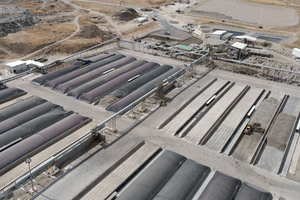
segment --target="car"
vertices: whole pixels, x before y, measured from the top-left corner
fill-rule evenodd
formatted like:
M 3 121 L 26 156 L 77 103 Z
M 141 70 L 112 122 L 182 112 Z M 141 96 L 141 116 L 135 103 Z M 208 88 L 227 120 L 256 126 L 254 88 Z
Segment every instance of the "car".
M 169 31 L 167 31 L 163 33 L 166 35 L 171 35 Z

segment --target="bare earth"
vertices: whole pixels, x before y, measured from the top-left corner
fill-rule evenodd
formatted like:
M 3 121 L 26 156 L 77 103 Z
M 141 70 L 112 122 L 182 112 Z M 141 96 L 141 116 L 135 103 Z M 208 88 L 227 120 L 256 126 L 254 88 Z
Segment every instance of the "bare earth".
M 289 26 L 293 26 L 298 25 L 299 21 L 296 10 L 289 8 L 259 4 L 240 2 L 233 0 L 211 0 L 206 2 L 194 9 L 194 12 L 198 12 L 201 15 L 217 18 L 235 20 L 252 24 L 256 24 L 261 25 L 264 27 L 274 27 Z

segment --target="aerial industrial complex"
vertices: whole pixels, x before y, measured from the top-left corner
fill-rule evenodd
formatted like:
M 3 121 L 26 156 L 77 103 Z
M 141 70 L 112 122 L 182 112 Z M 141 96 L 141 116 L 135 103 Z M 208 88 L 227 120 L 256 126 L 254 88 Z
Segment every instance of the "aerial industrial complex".
M 300 65 L 298 48 L 289 51 L 282 46 L 290 41 L 292 37 L 279 32 L 264 32 L 264 27 L 273 27 L 274 6 L 259 7 L 265 10 L 259 19 L 254 17 L 255 6 L 245 2 L 222 1 L 223 9 L 217 12 L 213 5 L 218 4 L 219 0 L 167 3 L 158 8 L 131 3 L 115 1 L 89 1 L 91 5 L 119 6 L 125 9 L 116 16 L 126 18 L 137 33 L 145 24 L 158 23 L 160 28 L 150 29 L 138 35 L 133 34 L 126 38 L 123 33 L 92 46 L 65 55 L 47 54 L 58 42 L 34 52 L 27 58 L 5 64 L 0 83 L 0 199 L 64 199 L 143 200 L 147 199 L 164 200 L 185 200 L 189 199 L 212 200 L 298 200 L 300 196 Z M 164 10 L 170 10 L 178 16 L 193 16 L 223 20 L 222 24 L 204 23 L 200 25 L 189 23 L 182 26 L 176 17 L 168 18 Z M 73 14 L 86 12 L 95 14 L 95 11 L 81 5 L 79 1 L 65 1 L 57 3 L 49 2 L 60 10 L 64 4 L 74 7 Z M 297 13 L 291 8 L 284 8 L 279 12 L 288 13 L 278 26 L 298 26 Z M 236 9 L 248 5 L 253 11 L 241 16 Z M 231 25 L 232 22 L 255 24 L 257 29 Z M 42 57 L 33 58 L 42 51 Z M 43 15 L 42 20 L 51 20 Z

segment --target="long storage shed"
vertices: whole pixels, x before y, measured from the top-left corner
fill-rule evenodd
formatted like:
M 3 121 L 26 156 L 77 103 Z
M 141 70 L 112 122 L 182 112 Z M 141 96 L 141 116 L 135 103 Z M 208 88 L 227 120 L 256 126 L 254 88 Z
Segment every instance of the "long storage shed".
M 32 156 L 39 152 L 41 150 L 57 142 L 60 138 L 64 137 L 80 128 L 92 120 L 70 111 L 66 111 L 62 107 L 35 96 L 32 96 L 0 109 L 0 174 L 2 174 L 13 169 L 17 165 L 21 162 L 23 162 L 25 157 Z M 17 89 L 17 91 L 23 91 L 18 89 Z
M 7 89 L 0 90 L 0 104 L 4 103 L 11 100 L 26 94 L 28 93 L 18 88 L 12 87 L 9 88 L 5 88 Z
M 173 68 L 175 69 L 170 70 L 165 73 L 154 79 L 148 83 L 139 88 L 120 100 L 113 104 L 107 107 L 107 110 L 110 111 L 117 112 L 129 105 L 136 100 L 144 95 L 149 92 L 156 87 L 157 83 L 171 81 L 175 80 L 177 78 L 182 75 L 185 71 L 183 69 L 177 68 Z M 166 80 L 166 79 L 171 76 L 173 77 L 169 80 Z
M 46 102 L 46 100 L 35 96 L 32 96 L 24 100 L 11 105 L 5 107 L 0 110 L 0 122 L 5 120 L 13 116 L 23 112 L 36 106 Z
M 156 68 L 154 67 L 160 66 L 156 63 L 151 62 L 140 66 L 113 79 L 94 89 L 80 96 L 79 99 L 87 101 L 90 103 L 92 103 L 101 98 L 105 95 L 109 93 L 117 88 L 121 85 L 136 77 L 146 73 L 154 69 Z
M 15 127 L 19 126 L 24 123 L 42 115 L 57 107 L 58 107 L 58 105 L 48 102 L 46 102 L 26 111 L 0 122 L 0 134 L 1 134 Z
M 31 120 L 23 124 L 3 133 L 0 136 L 0 149 L 5 149 L 21 140 L 34 134 L 39 131 L 56 122 L 73 113 L 72 111 L 65 111 L 62 107 L 58 107 L 44 114 L 37 118 Z
M 76 59 L 72 64 L 68 66 L 54 71 L 45 75 L 32 80 L 32 82 L 38 85 L 44 85 L 46 82 L 73 71 L 90 62 L 95 62 L 104 58 L 112 56 L 114 54 L 101 54 L 101 55 L 89 58 L 88 60 Z
M 1 152 L 0 153 L 0 174 L 4 172 L 9 166 L 13 164 L 15 165 L 19 163 L 24 161 L 25 156 L 30 156 L 50 145 L 56 141 L 78 129 L 83 126 L 87 123 L 91 121 L 91 119 L 79 115 L 75 113 L 59 121 L 31 136 L 21 141 L 15 145 Z
M 113 56 L 112 56 L 96 62 L 83 67 L 77 70 L 71 72 L 62 76 L 52 80 L 45 83 L 45 86 L 51 87 L 52 89 L 56 87 L 58 85 L 65 82 L 77 77 L 91 71 L 103 66 L 107 64 L 115 61 L 120 59 L 124 57 L 123 55 L 115 55 Z
M 127 95 L 153 79 L 168 71 L 174 68 L 168 65 L 163 65 L 163 66 L 155 68 L 156 69 L 152 70 L 149 72 L 140 76 L 133 80 L 125 84 L 111 93 L 111 95 L 116 96 L 114 97 L 122 98 L 126 96 Z
M 102 77 L 104 83 L 107 80 L 109 80 L 118 76 L 121 74 L 126 72 L 137 67 L 138 66 L 143 64 L 147 61 L 139 60 L 128 64 L 120 68 L 116 69 L 114 68 L 116 67 L 107 67 L 107 66 L 99 68 L 88 73 L 82 75 L 78 77 L 59 85 L 55 88 L 57 90 L 63 93 L 69 92 L 69 91 L 81 86 L 88 82 L 92 81 L 97 78 Z M 114 61 L 116 62 L 110 63 L 113 64 L 118 61 Z
M 82 94 L 87 92 L 105 83 L 113 78 L 120 76 L 121 74 L 130 69 L 132 70 L 133 69 L 145 63 L 147 61 L 136 61 L 136 59 L 132 57 L 126 57 L 117 62 L 112 63 L 103 67 L 99 69 L 101 75 L 94 79 L 89 81 L 86 83 L 68 92 L 68 96 L 72 96 L 76 98 L 77 98 Z
M 181 165 L 186 159 L 186 158 L 181 155 L 175 153 L 170 151 L 164 151 L 157 159 L 141 172 L 135 180 L 131 183 L 129 183 L 129 186 L 117 196 L 117 200 L 133 200 L 131 199 L 139 200 L 152 199 L 173 174 Z

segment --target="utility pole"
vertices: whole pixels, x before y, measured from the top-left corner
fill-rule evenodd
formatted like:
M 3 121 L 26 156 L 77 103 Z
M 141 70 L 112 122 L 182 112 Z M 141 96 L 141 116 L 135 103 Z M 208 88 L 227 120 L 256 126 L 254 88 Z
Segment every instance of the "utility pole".
M 30 164 L 32 161 L 32 159 L 31 158 L 27 158 L 25 161 L 26 164 L 27 162 L 29 169 L 30 179 L 33 192 L 35 191 L 33 183 L 31 169 Z

